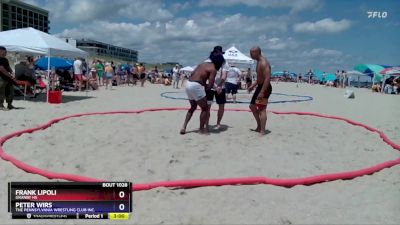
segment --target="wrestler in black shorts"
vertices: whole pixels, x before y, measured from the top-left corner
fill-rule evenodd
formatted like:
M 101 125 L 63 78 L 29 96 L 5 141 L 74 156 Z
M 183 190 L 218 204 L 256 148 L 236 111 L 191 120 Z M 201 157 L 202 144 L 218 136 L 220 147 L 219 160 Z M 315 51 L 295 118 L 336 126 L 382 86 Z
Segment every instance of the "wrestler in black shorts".
M 261 84 L 259 84 L 255 90 L 255 91 L 251 100 L 251 101 L 250 105 L 251 104 L 255 105 L 256 103 L 257 98 L 261 90 L 263 85 Z M 265 97 L 263 98 L 269 99 L 270 96 L 272 92 L 272 86 L 270 85 L 268 85 L 268 87 L 263 96 Z
M 219 94 L 214 90 L 209 90 L 206 92 L 207 98 L 208 103 L 213 102 L 215 95 L 216 103 L 220 105 L 221 104 L 226 104 L 226 94 L 225 89 L 222 89 L 221 93 Z

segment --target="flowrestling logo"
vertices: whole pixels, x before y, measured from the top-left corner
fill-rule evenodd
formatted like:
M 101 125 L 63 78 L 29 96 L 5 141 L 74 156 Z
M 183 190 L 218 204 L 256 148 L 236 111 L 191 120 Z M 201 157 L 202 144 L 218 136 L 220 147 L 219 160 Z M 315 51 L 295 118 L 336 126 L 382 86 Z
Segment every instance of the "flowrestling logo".
M 369 11 L 367 12 L 368 18 L 373 19 L 385 19 L 389 16 L 388 15 L 387 11 Z

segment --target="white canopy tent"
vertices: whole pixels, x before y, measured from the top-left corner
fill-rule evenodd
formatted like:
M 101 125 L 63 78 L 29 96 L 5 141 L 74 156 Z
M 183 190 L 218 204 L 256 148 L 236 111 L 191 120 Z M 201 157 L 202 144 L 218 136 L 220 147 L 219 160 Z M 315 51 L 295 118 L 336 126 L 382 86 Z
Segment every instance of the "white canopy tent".
M 227 61 L 229 65 L 234 65 L 238 67 L 250 67 L 254 62 L 255 61 L 241 52 L 234 46 L 232 46 L 232 47 L 226 50 L 224 54 L 224 57 L 226 61 Z
M 356 70 L 350 70 L 346 72 L 349 77 L 349 83 L 350 85 L 350 81 L 355 81 L 354 77 L 355 79 L 357 76 L 358 88 L 360 88 L 361 87 L 360 82 L 360 78 L 362 78 L 364 82 L 369 79 L 373 80 L 372 79 L 369 75 L 368 75 L 364 73 L 362 73 Z
M 48 34 L 40 31 L 33 28 L 21 28 L 23 29 L 18 29 L 0 32 L 0 46 L 3 46 L 7 48 L 7 51 L 14 52 L 27 53 L 39 55 L 53 56 L 64 57 L 85 57 L 89 55 L 86 52 L 74 47 L 71 45 L 58 38 Z
M 33 28 L 21 28 L 23 29 L 18 29 L 0 32 L 0 46 L 3 46 L 10 52 L 26 53 L 36 55 L 46 55 L 48 58 L 48 68 L 50 68 L 50 56 L 67 57 L 87 57 L 88 53 L 72 46 L 62 40 L 58 38 L 48 34 L 40 31 Z M 47 100 L 48 102 L 49 87 L 47 89 Z M 48 71 L 48 75 L 51 73 Z

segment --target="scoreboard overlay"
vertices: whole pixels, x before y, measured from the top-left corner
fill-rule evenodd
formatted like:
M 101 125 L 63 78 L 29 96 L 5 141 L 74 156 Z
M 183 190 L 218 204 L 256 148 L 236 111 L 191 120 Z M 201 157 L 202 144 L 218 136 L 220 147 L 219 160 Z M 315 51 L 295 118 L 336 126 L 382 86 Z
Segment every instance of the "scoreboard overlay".
M 128 219 L 132 209 L 132 200 L 131 196 L 132 182 L 8 182 L 8 210 L 11 214 L 12 219 L 114 219 L 119 220 Z

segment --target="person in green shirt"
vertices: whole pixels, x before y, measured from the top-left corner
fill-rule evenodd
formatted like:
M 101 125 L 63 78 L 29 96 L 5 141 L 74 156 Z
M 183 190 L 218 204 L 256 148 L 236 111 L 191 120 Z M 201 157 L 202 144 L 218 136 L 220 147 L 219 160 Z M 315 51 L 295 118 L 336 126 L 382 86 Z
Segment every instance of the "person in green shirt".
M 97 68 L 97 74 L 99 78 L 100 85 L 103 86 L 104 84 L 104 67 L 103 63 L 99 60 L 98 59 Z

